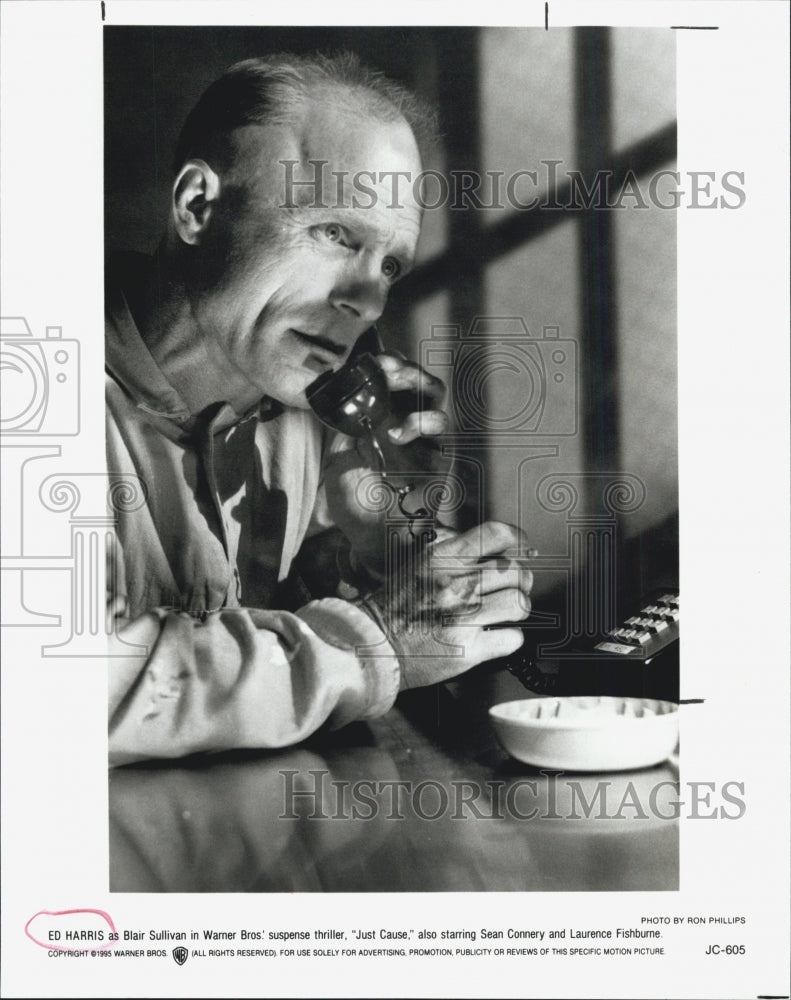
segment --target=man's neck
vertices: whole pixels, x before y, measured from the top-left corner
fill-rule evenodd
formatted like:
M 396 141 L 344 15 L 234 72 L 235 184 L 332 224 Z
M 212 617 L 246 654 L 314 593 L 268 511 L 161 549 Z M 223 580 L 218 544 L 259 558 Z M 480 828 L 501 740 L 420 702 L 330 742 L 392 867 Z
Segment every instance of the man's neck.
M 177 392 L 193 415 L 199 414 L 212 404 L 227 401 L 240 417 L 260 401 L 260 393 L 230 361 L 214 339 L 195 322 L 186 288 L 169 262 L 166 248 L 162 245 L 154 256 L 135 275 L 125 291 L 131 313 L 142 338 L 164 376 Z

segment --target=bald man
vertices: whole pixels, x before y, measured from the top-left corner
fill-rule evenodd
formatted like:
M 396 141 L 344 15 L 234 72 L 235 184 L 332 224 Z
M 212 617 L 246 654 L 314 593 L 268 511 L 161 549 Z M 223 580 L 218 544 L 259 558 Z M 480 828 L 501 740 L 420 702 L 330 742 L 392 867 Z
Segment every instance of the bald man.
M 417 178 L 422 168 L 418 140 L 429 120 L 411 94 L 348 57 L 310 59 L 283 56 L 252 59 L 233 67 L 208 89 L 189 116 L 179 141 L 167 232 L 153 258 L 124 254 L 107 265 L 107 450 L 110 475 L 135 475 L 142 481 L 147 502 L 119 515 L 109 576 L 111 763 L 235 748 L 280 747 L 298 742 L 324 725 L 334 727 L 387 712 L 400 689 L 436 683 L 519 647 L 524 636 L 516 624 L 529 613 L 530 573 L 506 553 L 523 542 L 516 527 L 490 522 L 462 535 L 447 531 L 412 554 L 409 578 L 389 579 L 381 514 L 359 503 L 361 479 L 379 473 L 368 443 L 324 428 L 310 409 L 304 391 L 320 374 L 341 368 L 384 310 L 390 289 L 414 264 L 422 217 L 412 184 L 401 185 L 394 198 L 393 178 Z M 375 358 L 393 392 L 408 391 L 429 404 L 405 415 L 388 433 L 387 447 L 403 456 L 446 430 L 440 382 L 399 356 L 382 352 Z M 310 540 L 333 523 L 347 536 L 352 590 L 316 599 L 294 583 L 293 564 Z M 367 178 L 364 204 L 354 182 L 363 172 Z

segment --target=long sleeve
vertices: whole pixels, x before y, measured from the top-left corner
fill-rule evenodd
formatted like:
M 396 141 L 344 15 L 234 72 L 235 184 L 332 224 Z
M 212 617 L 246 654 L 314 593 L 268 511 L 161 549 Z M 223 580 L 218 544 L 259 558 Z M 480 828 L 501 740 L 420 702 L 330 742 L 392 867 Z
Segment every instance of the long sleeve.
M 109 748 L 111 765 L 238 748 L 278 748 L 296 744 L 323 726 L 335 727 L 387 711 L 400 685 L 400 664 L 377 624 L 355 605 L 333 597 L 310 602 L 295 613 L 279 609 L 278 587 L 286 580 L 307 532 L 316 503 L 325 441 L 324 431 L 309 411 L 261 407 L 241 418 L 226 404 L 194 418 L 147 350 L 121 293 L 108 292 L 106 446 L 112 486 L 108 496 L 117 523 L 108 548 Z
M 109 685 L 109 763 L 117 765 L 150 758 L 173 758 L 197 752 L 242 748 L 278 748 L 298 743 L 327 722 L 333 728 L 387 711 L 398 692 L 400 673 L 397 659 L 376 624 L 356 606 L 334 598 L 309 603 L 297 613 L 232 608 L 209 614 L 203 622 L 183 613 L 156 609 L 131 621 L 114 619 L 119 626 L 111 637 Z

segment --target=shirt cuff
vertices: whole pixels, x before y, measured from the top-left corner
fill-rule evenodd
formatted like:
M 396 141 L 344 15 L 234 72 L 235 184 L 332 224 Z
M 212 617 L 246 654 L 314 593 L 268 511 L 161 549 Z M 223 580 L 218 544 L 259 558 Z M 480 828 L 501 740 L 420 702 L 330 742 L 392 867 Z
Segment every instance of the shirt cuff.
M 400 662 L 381 629 L 369 615 L 353 604 L 337 598 L 325 598 L 306 605 L 295 614 L 326 642 L 340 649 L 352 651 L 357 657 L 363 675 L 366 696 L 364 708 L 354 716 L 358 719 L 371 718 L 384 714 L 391 707 L 400 688 L 401 676 Z M 344 719 L 340 724 L 345 724 L 353 719 Z

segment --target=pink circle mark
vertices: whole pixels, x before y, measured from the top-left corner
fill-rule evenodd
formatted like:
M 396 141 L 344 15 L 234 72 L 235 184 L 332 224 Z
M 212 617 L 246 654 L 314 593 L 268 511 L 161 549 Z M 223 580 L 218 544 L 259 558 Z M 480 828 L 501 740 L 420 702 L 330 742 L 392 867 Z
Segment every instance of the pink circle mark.
M 69 945 L 63 945 L 53 942 L 41 942 L 30 933 L 29 928 L 33 921 L 40 916 L 60 916 L 78 914 L 95 914 L 101 916 L 109 926 L 111 933 L 117 933 L 116 928 L 110 915 L 105 911 L 93 908 L 78 908 L 57 911 L 43 910 L 36 912 L 26 923 L 24 929 L 26 936 L 36 944 L 49 950 L 66 951 L 79 950 L 79 943 L 73 943 Z M 90 942 L 90 947 L 94 950 L 102 950 L 112 947 L 113 942 Z

